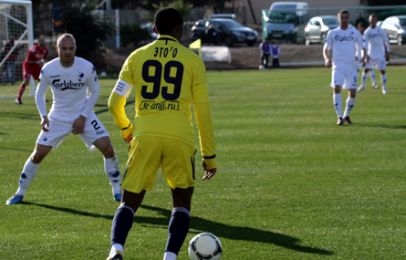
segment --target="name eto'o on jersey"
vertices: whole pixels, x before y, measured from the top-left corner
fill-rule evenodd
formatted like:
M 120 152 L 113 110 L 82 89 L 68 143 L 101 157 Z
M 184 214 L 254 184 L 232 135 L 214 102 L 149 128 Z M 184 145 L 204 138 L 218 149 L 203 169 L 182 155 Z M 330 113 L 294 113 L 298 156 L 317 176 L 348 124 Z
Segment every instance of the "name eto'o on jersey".
M 170 54 L 174 59 L 177 56 L 178 50 L 176 47 L 155 47 L 154 52 L 154 57 L 159 57 L 159 58 L 163 57 L 165 58 Z

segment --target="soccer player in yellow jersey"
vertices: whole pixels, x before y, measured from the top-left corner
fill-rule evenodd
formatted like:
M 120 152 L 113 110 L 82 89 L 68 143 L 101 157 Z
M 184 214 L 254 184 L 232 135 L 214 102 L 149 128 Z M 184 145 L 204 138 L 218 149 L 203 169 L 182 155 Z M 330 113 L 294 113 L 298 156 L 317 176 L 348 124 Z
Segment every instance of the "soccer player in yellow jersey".
M 192 105 L 199 131 L 200 143 L 204 172 L 203 179 L 207 180 L 213 177 L 216 172 L 215 146 L 209 106 L 208 91 L 205 69 L 203 62 L 194 52 L 182 46 L 179 42 L 182 35 L 183 18 L 178 11 L 172 8 L 163 8 L 156 13 L 154 19 L 154 26 L 159 35 L 158 39 L 151 43 L 134 51 L 126 60 L 121 70 L 118 81 L 110 96 L 109 107 L 115 122 L 121 130 L 122 136 L 130 145 L 129 150 L 129 156 L 123 181 L 123 196 L 121 205 L 116 211 L 112 225 L 112 245 L 108 259 L 122 259 L 126 237 L 132 225 L 134 214 L 141 204 L 146 191 L 151 190 L 155 181 L 157 169 L 161 168 L 166 181 L 172 192 L 173 208 L 168 227 L 168 237 L 163 260 L 176 259 L 189 229 L 191 202 L 195 178 L 194 159 L 195 154 L 191 107 Z M 135 114 L 134 126 L 125 113 L 126 98 L 133 88 L 135 92 Z

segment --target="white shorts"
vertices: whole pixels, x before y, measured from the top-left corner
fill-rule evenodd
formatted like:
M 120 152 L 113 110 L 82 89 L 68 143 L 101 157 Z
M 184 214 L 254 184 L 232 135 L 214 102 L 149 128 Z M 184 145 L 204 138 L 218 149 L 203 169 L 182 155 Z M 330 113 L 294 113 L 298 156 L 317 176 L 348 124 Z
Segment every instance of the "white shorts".
M 336 86 L 340 86 L 345 89 L 356 89 L 357 87 L 358 76 L 357 69 L 357 64 L 355 63 L 353 64 L 337 64 L 333 65 L 332 72 L 332 78 L 331 87 L 333 88 Z
M 72 132 L 72 128 L 73 122 L 59 121 L 61 120 L 49 119 L 49 131 L 47 132 L 41 130 L 36 142 L 38 144 L 49 146 L 55 148 L 60 145 L 65 137 Z M 108 132 L 104 126 L 95 114 L 93 111 L 86 120 L 85 124 L 84 131 L 80 136 L 83 141 L 89 149 L 94 149 L 93 143 L 98 139 L 102 137 L 109 136 Z
M 365 68 L 368 69 L 373 69 L 375 67 L 379 69 L 380 70 L 385 70 L 386 68 L 386 61 L 383 59 L 372 59 L 366 64 Z

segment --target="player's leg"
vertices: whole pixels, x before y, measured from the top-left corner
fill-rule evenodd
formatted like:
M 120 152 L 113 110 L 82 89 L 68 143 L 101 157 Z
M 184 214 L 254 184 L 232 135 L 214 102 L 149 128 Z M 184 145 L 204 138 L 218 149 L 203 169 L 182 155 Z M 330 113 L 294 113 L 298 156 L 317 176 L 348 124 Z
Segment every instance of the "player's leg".
M 103 155 L 104 159 L 104 169 L 107 176 L 112 187 L 113 196 L 116 201 L 121 201 L 121 179 L 119 166 L 118 159 L 116 155 L 110 139 L 107 135 L 103 137 L 99 138 L 93 143 L 100 151 Z
M 345 87 L 348 91 L 348 97 L 347 97 L 345 109 L 343 117 L 344 117 L 344 121 L 348 123 L 348 124 L 352 124 L 352 122 L 350 118 L 350 114 L 355 105 L 355 100 L 357 89 L 358 75 L 355 69 L 353 70 L 349 69 L 347 73 L 346 74 L 345 83 Z
M 104 162 L 104 169 L 112 188 L 112 192 L 114 200 L 119 201 L 121 200 L 121 179 L 119 166 L 118 159 L 116 155 L 107 131 L 105 127 L 95 114 L 93 111 L 88 117 L 86 121 L 83 133 L 80 136 L 89 149 L 95 147 L 103 154 Z
M 337 116 L 337 125 L 339 126 L 343 125 L 342 104 L 342 99 L 341 92 L 342 86 L 344 83 L 344 75 L 342 70 L 338 67 L 333 67 L 332 72 L 332 81 L 330 86 L 333 88 L 333 103 L 335 112 Z
M 107 259 L 110 260 L 118 259 L 122 259 L 124 251 L 124 247 L 128 234 L 132 227 L 134 217 L 137 210 L 141 204 L 145 195 L 145 189 L 139 193 L 135 193 L 124 190 L 123 193 L 122 203 L 116 211 L 113 220 L 112 224 L 111 237 L 112 244 L 109 255 Z
M 42 160 L 46 157 L 51 150 L 59 145 L 63 140 L 65 136 L 71 132 L 71 125 L 72 124 L 53 120 L 50 120 L 49 124 L 49 128 L 47 132 L 42 130 L 38 136 L 36 142 L 36 147 L 30 158 L 29 158 L 24 166 L 23 170 L 20 177 L 19 188 L 16 194 L 23 197 L 31 181 L 34 177 L 36 173 L 38 166 Z
M 18 92 L 16 100 L 15 99 L 16 104 L 22 104 L 22 96 L 25 90 L 27 85 L 29 82 L 31 76 L 32 75 L 28 73 L 24 65 L 23 67 L 23 79 L 20 85 L 19 84 Z
M 168 138 L 163 138 L 163 149 L 162 170 L 168 184 L 171 189 L 173 202 L 173 207 L 168 226 L 168 237 L 165 250 L 164 260 L 175 260 L 183 244 L 189 230 L 190 217 L 191 201 L 193 192 L 195 168 L 194 165 L 194 158 L 195 150 L 193 146 Z
M 344 121 L 348 123 L 348 124 L 352 124 L 352 122 L 350 118 L 350 113 L 353 108 L 354 108 L 355 104 L 356 91 L 355 89 L 352 89 L 348 90 L 348 95 L 347 97 L 345 109 L 343 117 Z
M 387 78 L 386 71 L 384 70 L 380 70 L 381 74 L 382 91 L 382 93 L 385 95 L 387 92 L 387 85 L 386 87 L 387 82 Z
M 365 67 L 363 71 L 362 70 L 361 79 L 361 83 L 357 90 L 359 92 L 364 90 L 366 85 L 366 83 L 368 73 L 372 70 L 370 69 L 366 67 Z
M 12 205 L 21 202 L 32 180 L 35 176 L 40 163 L 47 155 L 53 148 L 45 145 L 37 144 L 35 149 L 31 155 L 27 160 L 22 170 L 19 180 L 18 188 L 16 192 L 6 203 L 8 205 Z
M 387 92 L 387 83 L 386 66 L 386 60 L 383 59 L 378 62 L 377 61 L 377 66 L 380 71 L 381 75 L 382 93 L 385 95 Z
M 132 226 L 134 216 L 144 197 L 146 191 L 151 190 L 156 177 L 156 173 L 160 166 L 161 156 L 160 138 L 152 136 L 141 136 L 133 139 L 130 144 L 128 160 L 126 166 L 126 172 L 123 178 L 123 194 L 122 203 L 116 211 L 113 221 L 111 233 L 112 243 L 110 253 L 107 259 L 120 259 L 124 251 L 124 247 L 127 236 Z
M 165 250 L 164 256 L 163 260 L 175 260 L 183 244 L 189 230 L 190 222 L 190 216 L 191 202 L 193 191 L 193 186 L 185 189 L 179 188 L 172 189 L 173 207 L 171 215 L 168 226 L 168 237 Z
M 265 64 L 264 63 L 265 68 L 268 68 L 269 66 L 269 54 L 264 54 L 264 60 L 265 58 L 264 62 Z
M 378 88 L 377 82 L 376 81 L 376 77 L 375 70 L 373 69 L 371 69 L 369 73 L 371 80 L 372 87 L 375 89 Z

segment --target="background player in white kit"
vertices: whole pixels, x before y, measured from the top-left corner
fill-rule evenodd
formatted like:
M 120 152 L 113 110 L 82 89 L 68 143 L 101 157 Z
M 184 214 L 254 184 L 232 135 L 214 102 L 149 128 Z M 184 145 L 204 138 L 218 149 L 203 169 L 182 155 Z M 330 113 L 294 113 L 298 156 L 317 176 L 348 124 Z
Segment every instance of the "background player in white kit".
M 333 102 L 337 116 L 337 125 L 342 125 L 346 122 L 351 125 L 350 113 L 355 104 L 355 100 L 357 87 L 357 73 L 359 52 L 362 50 L 362 58 L 365 62 L 366 57 L 362 42 L 362 36 L 354 27 L 349 24 L 349 12 L 345 10 L 338 12 L 338 17 L 340 26 L 330 31 L 329 31 L 323 50 L 323 54 L 325 61 L 325 66 L 329 67 L 332 66 L 332 79 L 331 86 L 333 89 Z M 344 114 L 342 114 L 342 107 L 341 89 L 344 88 L 348 90 L 348 94 Z
M 364 36 L 363 36 L 366 29 L 368 25 L 367 24 L 367 23 L 362 20 L 363 21 L 359 21 L 356 26 L 358 31 L 359 31 L 362 36 L 363 44 L 363 48 L 366 48 L 366 42 Z M 362 74 L 363 72 L 366 64 L 364 63 L 360 54 L 362 53 L 359 53 L 360 56 L 357 58 L 359 58 L 358 67 L 358 73 L 360 70 Z M 366 73 L 365 80 L 366 80 L 368 75 L 370 75 L 372 81 L 374 82 L 375 78 L 375 72 L 373 69 L 368 72 L 370 73 Z
M 57 44 L 57 49 L 58 57 L 44 65 L 41 72 L 40 79 L 35 96 L 37 107 L 42 119 L 41 124 L 41 131 L 37 139 L 35 149 L 25 164 L 20 177 L 18 191 L 5 203 L 8 205 L 16 204 L 22 201 L 30 182 L 35 175 L 39 164 L 53 148 L 58 146 L 68 134 L 72 133 L 80 136 L 89 149 L 94 146 L 100 150 L 104 157 L 104 168 L 112 187 L 114 200 L 121 201 L 121 182 L 118 161 L 113 148 L 107 131 L 94 113 L 93 108 L 98 98 L 100 85 L 99 85 L 95 68 L 89 61 L 75 56 L 76 50 L 76 41 L 72 34 L 64 34 L 58 37 Z M 48 115 L 46 109 L 45 94 L 50 85 L 53 96 L 53 104 Z
M 361 91 L 365 89 L 367 74 L 371 71 L 376 67 L 380 70 L 381 75 L 382 93 L 385 94 L 387 93 L 387 89 L 386 85 L 387 79 L 385 68 L 386 70 L 386 62 L 389 61 L 390 46 L 389 39 L 386 32 L 381 28 L 377 26 L 377 18 L 376 14 L 371 14 L 369 17 L 369 27 L 365 30 L 364 36 L 368 58 L 368 60 L 364 70 L 362 74 L 362 79 L 360 87 L 359 86 L 358 91 Z M 374 88 L 378 88 L 375 77 L 371 77 L 372 84 Z

